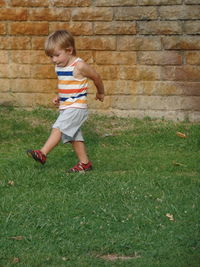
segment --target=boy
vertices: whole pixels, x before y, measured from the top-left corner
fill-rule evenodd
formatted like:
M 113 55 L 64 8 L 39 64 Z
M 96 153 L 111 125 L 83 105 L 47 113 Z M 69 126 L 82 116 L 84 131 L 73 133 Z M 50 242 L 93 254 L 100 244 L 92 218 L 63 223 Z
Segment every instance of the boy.
M 55 65 L 55 70 L 58 77 L 58 95 L 53 99 L 53 103 L 59 106 L 60 114 L 56 121 L 52 127 L 52 131 L 48 139 L 44 145 L 40 150 L 28 150 L 27 154 L 35 160 L 45 165 L 47 155 L 59 142 L 62 138 L 63 143 L 70 142 L 79 160 L 78 164 L 67 171 L 72 172 L 88 171 L 92 169 L 92 164 L 89 160 L 87 155 L 83 137 L 80 128 L 81 126 L 87 118 L 87 86 L 88 88 L 87 78 L 91 79 L 94 83 L 97 89 L 96 100 L 103 102 L 104 98 L 104 88 L 102 80 L 99 74 L 90 66 L 81 59 L 76 56 L 76 51 L 74 39 L 70 32 L 63 30 L 58 30 L 51 34 L 45 42 L 45 54 L 50 57 Z

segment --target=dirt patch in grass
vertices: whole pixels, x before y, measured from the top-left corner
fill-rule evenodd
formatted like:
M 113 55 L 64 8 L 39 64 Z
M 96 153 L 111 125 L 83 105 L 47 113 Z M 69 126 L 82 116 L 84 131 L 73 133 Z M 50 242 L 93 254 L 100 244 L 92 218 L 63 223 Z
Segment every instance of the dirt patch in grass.
M 97 257 L 107 261 L 113 261 L 120 260 L 124 261 L 129 260 L 140 258 L 142 257 L 136 253 L 134 255 L 128 256 L 113 254 L 101 255 L 97 255 Z

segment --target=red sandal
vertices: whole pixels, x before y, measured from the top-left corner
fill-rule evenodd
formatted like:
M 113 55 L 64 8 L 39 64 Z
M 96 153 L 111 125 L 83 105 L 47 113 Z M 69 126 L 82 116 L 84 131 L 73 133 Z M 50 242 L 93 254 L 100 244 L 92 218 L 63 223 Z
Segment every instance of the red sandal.
M 79 172 L 83 172 L 92 170 L 92 164 L 90 161 L 86 164 L 82 163 L 83 162 L 78 162 L 74 167 L 69 169 L 67 172 L 70 173 Z
M 45 164 L 47 157 L 39 150 L 27 150 L 27 154 L 28 156 L 33 158 L 35 160 L 41 163 L 41 164 Z

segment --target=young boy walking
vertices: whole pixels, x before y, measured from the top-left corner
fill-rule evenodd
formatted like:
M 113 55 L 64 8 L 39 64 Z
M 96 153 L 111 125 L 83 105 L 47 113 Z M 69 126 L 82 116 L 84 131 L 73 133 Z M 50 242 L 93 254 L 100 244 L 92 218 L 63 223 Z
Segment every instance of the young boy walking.
M 59 142 L 62 138 L 63 143 L 67 143 L 70 142 L 77 156 L 79 161 L 75 166 L 68 170 L 68 172 L 73 172 L 88 171 L 92 169 L 92 164 L 87 155 L 83 137 L 80 129 L 82 125 L 87 118 L 88 113 L 87 108 L 87 97 L 88 79 L 91 79 L 96 87 L 97 91 L 96 96 L 96 100 L 103 102 L 104 98 L 104 88 L 102 80 L 100 76 L 92 67 L 87 64 L 80 58 L 76 56 L 75 41 L 71 33 L 65 30 L 58 30 L 51 34 L 47 39 L 45 43 L 45 54 L 50 57 L 55 67 L 55 71 L 58 77 L 58 95 L 53 99 L 53 103 L 59 107 L 60 114 L 54 124 L 53 124 L 51 133 L 46 142 L 40 150 L 28 150 L 27 154 L 35 160 L 45 165 L 47 155 Z

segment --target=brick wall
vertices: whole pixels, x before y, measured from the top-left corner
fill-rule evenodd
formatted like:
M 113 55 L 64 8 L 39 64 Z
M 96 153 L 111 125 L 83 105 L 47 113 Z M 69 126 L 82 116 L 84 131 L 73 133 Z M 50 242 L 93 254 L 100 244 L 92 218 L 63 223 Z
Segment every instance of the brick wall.
M 67 28 L 74 34 L 78 51 L 78 55 L 94 66 L 101 75 L 104 81 L 107 96 L 103 104 L 93 100 L 95 91 L 94 86 L 91 85 L 89 92 L 89 109 L 108 114 L 127 115 L 139 117 L 149 116 L 183 120 L 187 118 L 193 121 L 200 121 L 200 0 L 0 0 L 0 104 L 27 107 L 34 107 L 40 105 L 51 107 L 51 100 L 57 84 L 53 66 L 45 55 L 43 49 L 44 41 L 47 35 L 57 29 Z

